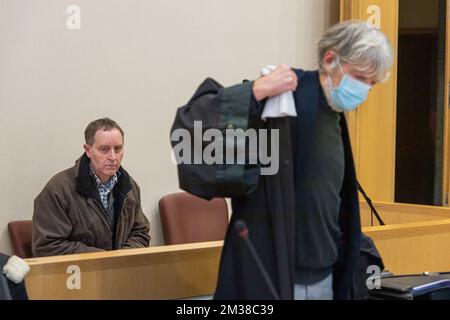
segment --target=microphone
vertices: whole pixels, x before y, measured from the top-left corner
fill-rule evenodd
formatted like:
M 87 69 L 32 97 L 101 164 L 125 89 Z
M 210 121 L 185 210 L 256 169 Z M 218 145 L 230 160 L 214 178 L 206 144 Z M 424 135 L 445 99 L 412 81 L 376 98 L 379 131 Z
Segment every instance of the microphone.
M 245 222 L 241 220 L 237 220 L 234 225 L 235 228 L 240 238 L 242 238 L 246 243 L 262 274 L 275 300 L 280 300 L 279 296 L 269 276 L 257 254 L 257 253 L 252 243 L 248 237 L 249 230 Z

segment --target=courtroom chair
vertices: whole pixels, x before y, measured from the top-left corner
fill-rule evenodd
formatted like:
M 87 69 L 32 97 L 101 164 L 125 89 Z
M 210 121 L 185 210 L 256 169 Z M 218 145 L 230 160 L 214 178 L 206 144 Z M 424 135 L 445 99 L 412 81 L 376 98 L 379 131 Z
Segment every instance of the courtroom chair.
M 22 221 L 12 221 L 8 223 L 8 229 L 13 249 L 16 255 L 21 258 L 29 258 L 33 256 L 32 253 L 31 243 L 32 243 L 32 220 L 24 220 Z
M 225 235 L 228 224 L 228 210 L 226 201 L 222 198 L 214 198 L 209 201 L 190 194 L 185 192 L 180 192 L 167 195 L 160 199 L 159 204 L 160 215 L 164 240 L 166 245 L 200 242 L 223 240 Z

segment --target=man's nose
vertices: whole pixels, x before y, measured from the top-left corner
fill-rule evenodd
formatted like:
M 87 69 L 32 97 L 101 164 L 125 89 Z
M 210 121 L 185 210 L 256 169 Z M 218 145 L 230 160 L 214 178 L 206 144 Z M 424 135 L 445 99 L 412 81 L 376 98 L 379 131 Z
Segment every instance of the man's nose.
M 109 154 L 109 159 L 113 161 L 117 159 L 117 155 L 114 149 L 111 149 L 111 152 Z

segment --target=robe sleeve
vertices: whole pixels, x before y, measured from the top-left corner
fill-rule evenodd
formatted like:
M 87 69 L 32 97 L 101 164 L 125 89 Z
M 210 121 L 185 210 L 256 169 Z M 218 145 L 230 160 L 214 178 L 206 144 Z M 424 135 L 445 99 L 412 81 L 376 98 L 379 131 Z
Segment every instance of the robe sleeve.
M 198 88 L 188 103 L 178 109 L 171 131 L 171 142 L 177 161 L 179 184 L 180 188 L 195 195 L 208 199 L 215 197 L 239 197 L 247 195 L 255 190 L 259 179 L 260 170 L 258 164 L 249 163 L 239 164 L 235 161 L 229 163 L 226 159 L 226 154 L 234 149 L 235 154 L 243 146 L 248 160 L 250 152 L 258 152 L 240 144 L 244 141 L 235 138 L 235 145 L 231 144 L 231 140 L 227 135 L 227 130 L 240 130 L 257 129 L 262 107 L 255 99 L 252 92 L 253 81 L 249 81 L 233 86 L 225 88 L 213 79 L 207 78 Z M 216 159 L 223 159 L 212 163 L 205 163 L 203 153 L 208 145 L 213 142 L 220 146 L 215 153 Z M 202 134 L 209 129 L 214 129 L 216 139 L 206 142 Z M 179 154 L 185 156 L 190 153 L 190 157 L 185 157 L 181 161 Z M 185 146 L 190 146 L 190 148 L 180 148 L 180 142 Z M 181 141 L 180 136 L 185 137 Z M 201 145 L 201 150 L 197 147 Z

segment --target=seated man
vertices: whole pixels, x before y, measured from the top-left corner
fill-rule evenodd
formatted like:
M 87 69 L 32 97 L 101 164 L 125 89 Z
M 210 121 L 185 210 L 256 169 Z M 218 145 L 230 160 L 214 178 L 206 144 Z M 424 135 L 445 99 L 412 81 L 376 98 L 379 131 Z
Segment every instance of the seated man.
M 32 248 L 34 256 L 48 256 L 130 248 L 148 247 L 150 240 L 149 231 L 150 225 L 141 208 L 140 190 L 137 184 L 121 166 L 124 150 L 124 133 L 118 124 L 107 118 L 92 121 L 85 130 L 84 154 L 76 161 L 75 166 L 56 174 L 47 184 L 35 200 L 34 207 L 32 238 Z

